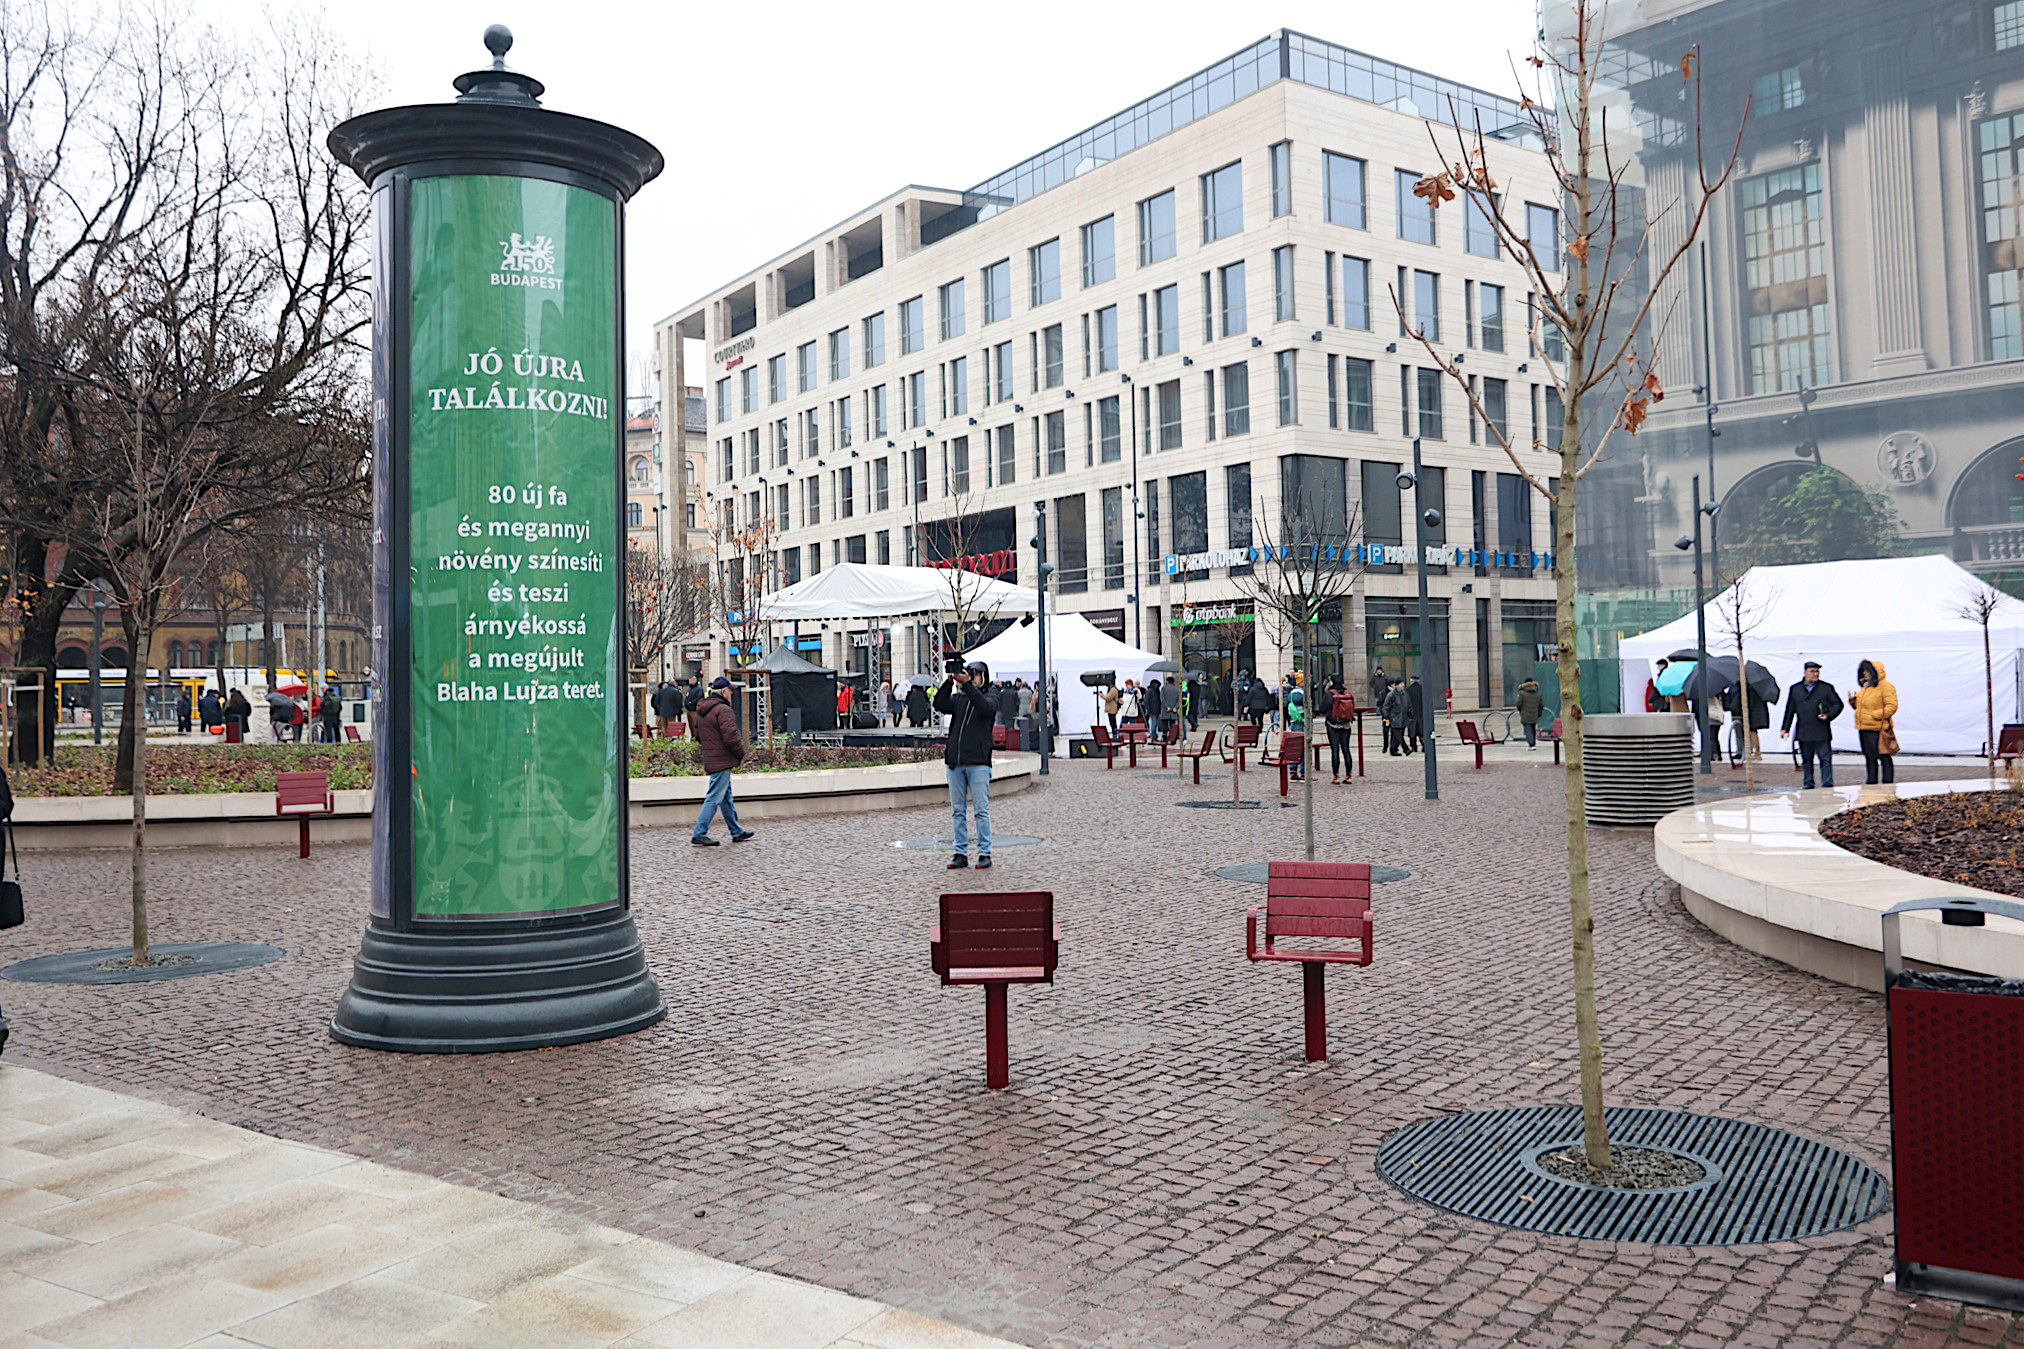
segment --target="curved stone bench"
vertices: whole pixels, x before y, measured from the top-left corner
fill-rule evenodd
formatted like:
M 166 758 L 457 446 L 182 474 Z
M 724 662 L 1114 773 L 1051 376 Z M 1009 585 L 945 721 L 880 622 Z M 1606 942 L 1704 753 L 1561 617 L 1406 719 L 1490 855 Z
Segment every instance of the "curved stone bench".
M 1901 797 L 1992 789 L 1986 779 L 1771 792 L 1695 805 L 1668 814 L 1653 830 L 1659 869 L 1679 884 L 1685 905 L 1703 924 L 1735 944 L 1829 979 L 1874 990 L 1882 989 L 1881 914 L 1905 900 L 1968 895 L 2008 898 L 1985 890 L 1921 876 L 1858 856 L 1828 841 L 1817 830 L 1822 821 L 1845 810 Z M 1982 928 L 1944 926 L 1932 913 L 1915 913 L 1903 920 L 1903 945 L 1908 964 L 1925 967 L 2024 979 L 2024 924 L 1992 916 Z
M 927 762 L 735 775 L 734 788 L 741 819 L 761 819 L 947 804 L 944 764 L 937 758 Z M 298 834 L 298 820 L 274 816 L 274 793 L 159 794 L 148 797 L 148 835 L 151 847 L 294 845 Z M 12 823 L 20 850 L 129 848 L 132 804 L 127 796 L 19 797 Z M 629 821 L 633 828 L 691 826 L 709 781 L 701 775 L 629 780 Z M 317 843 L 365 842 L 371 837 L 371 792 L 367 790 L 335 791 L 335 814 L 311 818 L 312 840 Z M 1029 786 L 1040 762 L 1036 754 L 1000 754 L 993 759 L 993 796 L 1018 792 Z

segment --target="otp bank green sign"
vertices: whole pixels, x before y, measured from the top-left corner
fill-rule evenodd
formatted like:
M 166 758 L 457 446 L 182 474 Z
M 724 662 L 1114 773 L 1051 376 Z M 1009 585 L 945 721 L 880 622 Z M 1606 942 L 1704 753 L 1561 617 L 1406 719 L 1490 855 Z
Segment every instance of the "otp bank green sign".
M 480 918 L 575 912 L 618 904 L 622 699 L 616 593 L 617 463 L 616 205 L 594 192 L 539 179 L 475 175 L 418 179 L 412 184 L 411 549 L 413 900 L 416 917 Z

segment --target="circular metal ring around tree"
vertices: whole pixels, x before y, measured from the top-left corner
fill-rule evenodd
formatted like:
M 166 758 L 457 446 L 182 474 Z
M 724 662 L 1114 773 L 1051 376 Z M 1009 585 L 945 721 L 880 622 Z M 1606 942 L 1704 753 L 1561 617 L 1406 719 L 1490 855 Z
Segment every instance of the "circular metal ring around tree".
M 51 955 L 28 959 L 0 968 L 0 978 L 23 983 L 102 985 L 154 982 L 202 976 L 252 968 L 277 961 L 285 954 L 282 948 L 257 943 L 220 941 L 156 944 L 149 949 L 152 957 L 173 962 L 134 968 L 103 968 L 107 963 L 131 955 L 131 947 L 108 948 Z

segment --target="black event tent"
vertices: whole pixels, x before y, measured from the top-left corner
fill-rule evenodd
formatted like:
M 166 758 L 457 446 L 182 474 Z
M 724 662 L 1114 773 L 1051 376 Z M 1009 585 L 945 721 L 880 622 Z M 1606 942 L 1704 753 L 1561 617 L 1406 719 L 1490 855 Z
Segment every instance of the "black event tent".
M 801 723 L 803 731 L 832 730 L 837 726 L 836 709 L 837 693 L 836 672 L 806 660 L 783 643 L 747 669 L 767 671 L 769 675 L 773 728 L 777 731 L 785 731 L 787 708 L 802 708 Z

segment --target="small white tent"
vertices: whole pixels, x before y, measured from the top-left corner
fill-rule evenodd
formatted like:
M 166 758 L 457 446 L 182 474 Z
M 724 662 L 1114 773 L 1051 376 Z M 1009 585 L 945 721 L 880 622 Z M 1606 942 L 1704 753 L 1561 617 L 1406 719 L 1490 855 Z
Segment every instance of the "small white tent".
M 1901 703 L 1894 727 L 1905 753 L 1982 754 L 1986 735 L 1983 629 L 1957 611 L 1984 583 L 1943 555 L 1752 568 L 1740 581 L 1746 618 L 1745 655 L 1767 667 L 1785 688 L 1802 678 L 1805 661 L 1818 660 L 1824 677 L 1848 700 L 1856 687 L 1856 666 L 1866 657 L 1884 667 Z M 1691 612 L 1659 628 L 1619 642 L 1624 709 L 1642 710 L 1645 686 L 1658 659 L 1696 644 L 1696 616 Z M 2004 594 L 1989 626 L 1997 725 L 2018 719 L 2019 655 L 2024 646 L 2024 603 Z M 1707 648 L 1714 655 L 1734 655 L 1733 586 L 1706 604 Z M 1835 749 L 1860 750 L 1853 714 L 1847 712 L 1835 722 Z M 1772 731 L 1763 739 L 1767 749 L 1776 747 L 1783 702 L 1772 710 Z
M 1079 677 L 1084 672 L 1113 671 L 1120 688 L 1127 677 L 1145 683 L 1147 667 L 1163 657 L 1134 648 L 1095 628 L 1083 615 L 1073 612 L 1052 614 L 1048 620 L 1048 664 L 1060 693 L 1062 741 L 1057 742 L 1057 753 L 1066 753 L 1066 737 L 1086 738 L 1089 728 L 1103 720 L 1098 690 L 1081 684 Z M 1039 623 L 1016 624 L 966 655 L 988 665 L 993 679 L 1000 682 L 1018 678 L 1037 681 L 1039 672 L 1038 649 Z
M 976 573 L 935 568 L 844 563 L 762 597 L 758 606 L 761 619 L 774 622 L 893 618 L 950 611 L 957 586 L 973 618 L 1014 616 L 1036 612 L 1038 603 L 1036 592 Z

